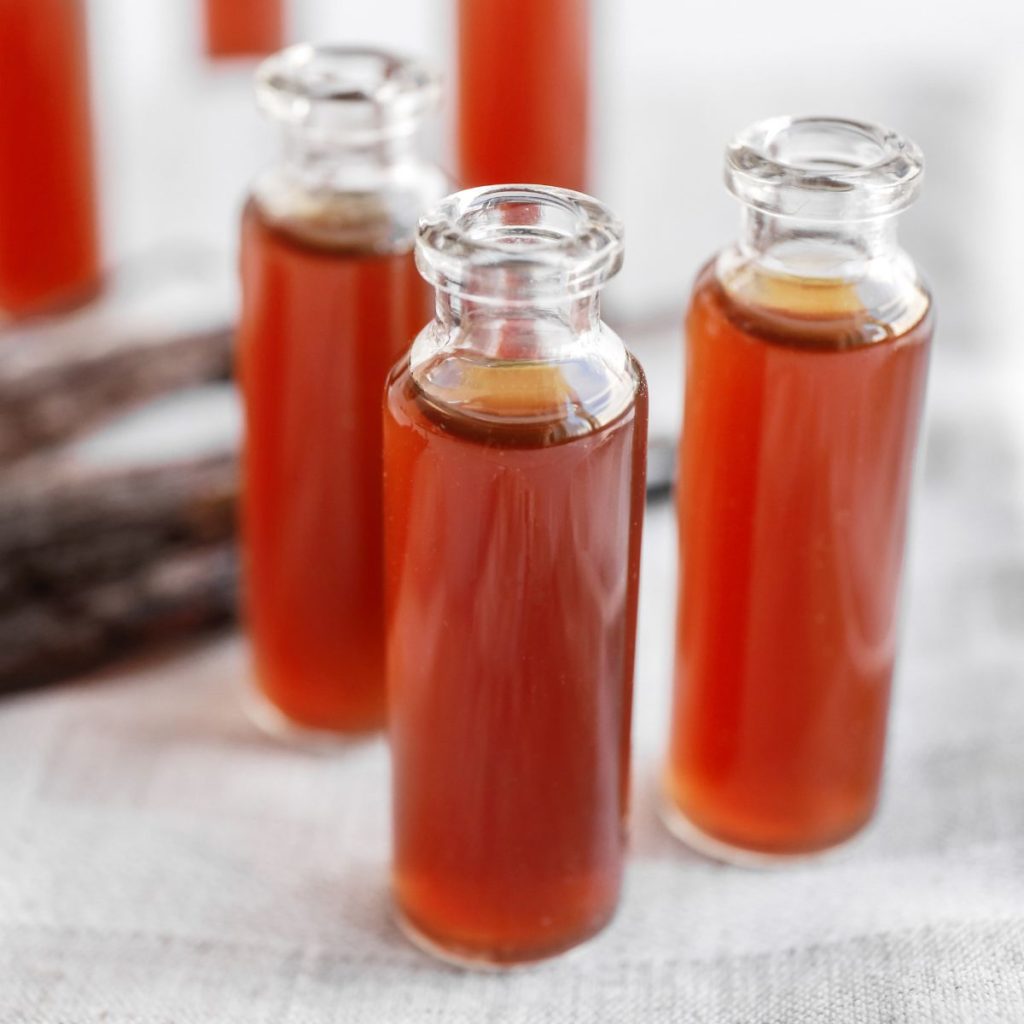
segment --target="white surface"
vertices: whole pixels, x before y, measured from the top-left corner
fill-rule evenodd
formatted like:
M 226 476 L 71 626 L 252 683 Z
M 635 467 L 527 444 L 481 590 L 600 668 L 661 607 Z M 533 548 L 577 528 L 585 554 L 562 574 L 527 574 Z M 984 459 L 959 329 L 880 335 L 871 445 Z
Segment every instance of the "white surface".
M 241 642 L 231 637 L 65 687 L 0 702 L 0 1021 L 4 1024 L 278 1024 L 443 1022 L 447 1024 L 647 1024 L 917 1024 L 951 1022 L 1020 1024 L 1024 1010 L 1024 447 L 1014 442 L 996 368 L 989 375 L 946 358 L 933 381 L 929 458 L 914 538 L 908 630 L 896 701 L 886 800 L 868 834 L 835 855 L 781 872 L 751 873 L 706 863 L 677 845 L 654 818 L 655 780 L 665 741 L 673 604 L 673 524 L 667 503 L 650 510 L 645 541 L 637 699 L 632 850 L 622 908 L 612 926 L 592 945 L 550 965 L 501 976 L 466 975 L 434 964 L 406 944 L 390 921 L 388 894 L 388 774 L 386 748 L 378 740 L 321 758 L 275 745 L 255 734 L 238 708 L 246 673 Z

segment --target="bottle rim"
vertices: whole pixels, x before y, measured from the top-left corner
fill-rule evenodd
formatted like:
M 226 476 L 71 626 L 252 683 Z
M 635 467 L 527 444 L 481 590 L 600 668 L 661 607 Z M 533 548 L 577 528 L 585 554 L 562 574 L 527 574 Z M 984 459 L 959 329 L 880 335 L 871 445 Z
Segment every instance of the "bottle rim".
M 369 144 L 414 133 L 425 115 L 438 106 L 441 92 L 440 75 L 419 60 L 374 47 L 301 43 L 286 48 L 265 59 L 255 71 L 255 88 L 258 107 L 270 117 L 316 140 L 354 145 Z
M 914 142 L 889 128 L 868 122 L 831 116 L 777 116 L 756 123 L 739 132 L 727 149 L 724 176 L 728 190 L 745 204 L 768 214 L 820 221 L 862 220 L 893 215 L 911 204 L 919 192 L 924 170 L 923 154 Z
M 594 294 L 618 271 L 623 263 L 623 226 L 607 206 L 588 195 L 563 188 L 533 184 L 500 184 L 465 190 L 450 195 L 420 220 L 415 256 L 421 275 L 437 289 L 479 302 L 524 303 Z

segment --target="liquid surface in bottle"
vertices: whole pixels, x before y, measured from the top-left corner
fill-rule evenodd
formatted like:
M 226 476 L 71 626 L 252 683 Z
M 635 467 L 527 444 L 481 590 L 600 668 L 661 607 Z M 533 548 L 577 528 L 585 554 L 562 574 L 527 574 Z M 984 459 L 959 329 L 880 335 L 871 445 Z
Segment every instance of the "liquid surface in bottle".
M 586 175 L 588 98 L 589 0 L 460 0 L 458 40 L 459 60 L 459 127 L 460 171 L 464 187 L 473 187 L 496 182 L 542 183 L 583 191 Z
M 282 48 L 284 36 L 283 0 L 205 0 L 206 34 L 207 54 L 212 57 L 255 56 L 268 55 Z
M 689 312 L 686 399 L 679 481 L 680 590 L 675 708 L 667 783 L 670 797 L 689 823 L 719 842 L 764 853 L 791 854 L 826 848 L 855 833 L 871 816 L 878 796 L 896 640 L 897 610 L 911 472 L 924 393 L 931 324 L 926 301 L 896 328 L 873 319 L 859 305 L 852 287 L 838 283 L 767 279 L 755 290 L 769 305 L 743 305 L 723 289 L 712 262 L 698 279 Z
M 397 368 L 389 386 L 385 419 L 389 686 L 394 792 L 395 894 L 402 914 L 420 937 L 464 959 L 515 963 L 552 955 L 596 933 L 611 917 L 618 899 L 624 851 L 640 531 L 643 512 L 647 398 L 638 366 L 634 399 L 610 421 L 599 423 L 574 400 L 573 376 L 556 365 L 496 363 L 468 368 L 442 405 L 422 390 L 406 366 Z
M 408 251 L 386 254 L 329 247 L 330 233 L 316 223 L 302 240 L 269 225 L 252 201 L 244 215 L 242 249 L 244 299 L 239 334 L 240 369 L 246 415 L 243 521 L 247 613 L 258 681 L 268 700 L 293 723 L 322 730 L 360 731 L 381 727 L 385 718 L 384 638 L 381 467 L 381 397 L 388 371 L 431 315 L 432 298 Z
M 32 313 L 86 299 L 99 285 L 100 267 L 96 216 L 85 14 L 81 0 L 6 0 L 0 4 L 0 61 L 5 85 L 0 90 L 0 312 L 16 315 Z

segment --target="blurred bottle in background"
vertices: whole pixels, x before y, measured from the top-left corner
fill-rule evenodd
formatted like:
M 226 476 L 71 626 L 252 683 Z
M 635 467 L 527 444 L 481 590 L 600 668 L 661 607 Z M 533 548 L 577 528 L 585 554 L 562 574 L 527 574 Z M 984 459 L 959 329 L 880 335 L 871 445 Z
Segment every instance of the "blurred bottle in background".
M 912 143 L 874 125 L 826 118 L 778 118 L 752 126 L 728 150 L 727 182 L 744 205 L 742 238 L 705 267 L 695 285 L 687 321 L 686 393 L 678 486 L 680 565 L 675 702 L 667 777 L 669 826 L 694 847 L 725 859 L 760 862 L 819 851 L 848 839 L 871 818 L 878 798 L 897 636 L 897 613 L 910 489 L 932 332 L 931 300 L 913 264 L 897 244 L 894 216 L 913 201 L 921 181 L 921 154 Z
M 207 55 L 214 58 L 229 57 L 266 56 L 280 49 L 284 44 L 285 0 L 204 0 Z
M 0 313 L 12 316 L 30 313 L 83 301 L 98 288 L 101 273 L 96 203 L 85 4 L 80 0 L 4 0 L 0 5 L 0 67 L 4 81 L 0 91 Z
M 590 29 L 590 0 L 458 0 L 457 20 L 458 86 L 458 142 L 461 184 L 467 187 L 504 182 L 539 183 L 584 191 L 587 183 Z
M 379 728 L 385 721 L 384 631 L 381 500 L 381 396 L 388 370 L 431 316 L 430 291 L 415 270 L 412 251 L 419 213 L 447 190 L 444 175 L 418 155 L 415 135 L 424 114 L 438 103 L 438 80 L 418 64 L 374 50 L 296 46 L 266 61 L 257 75 L 260 105 L 284 129 L 285 159 L 257 179 L 243 219 L 241 255 L 243 298 L 239 330 L 239 365 L 245 416 L 243 528 L 245 604 L 258 683 L 263 696 L 259 721 L 272 728 L 356 732 Z

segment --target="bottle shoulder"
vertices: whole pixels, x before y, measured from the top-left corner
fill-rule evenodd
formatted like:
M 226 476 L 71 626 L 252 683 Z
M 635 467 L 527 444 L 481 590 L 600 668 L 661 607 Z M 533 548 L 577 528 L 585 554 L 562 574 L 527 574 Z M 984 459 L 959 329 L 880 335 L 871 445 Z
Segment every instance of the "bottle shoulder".
M 522 351 L 486 354 L 463 345 L 445 344 L 444 329 L 436 322 L 421 332 L 409 355 L 392 372 L 388 385 L 387 403 L 392 416 L 399 421 L 415 421 L 432 428 L 488 443 L 520 447 L 548 446 L 595 434 L 646 411 L 647 385 L 641 366 L 619 341 L 619 360 L 589 344 L 545 358 L 522 358 Z
M 450 183 L 443 172 L 432 164 L 416 162 L 397 173 L 347 174 L 335 168 L 317 173 L 281 164 L 268 167 L 253 181 L 249 194 L 249 205 L 268 226 L 312 247 L 386 253 L 412 250 L 418 222 L 423 213 L 446 193 Z
M 763 264 L 736 246 L 719 253 L 705 264 L 695 279 L 687 318 L 692 330 L 696 322 L 720 318 L 747 335 L 769 343 L 793 347 L 828 350 L 848 349 L 908 336 L 929 336 L 933 325 L 933 301 L 928 288 L 905 253 L 895 252 L 884 260 L 866 261 L 856 274 L 839 277 L 819 277 L 787 273 Z

